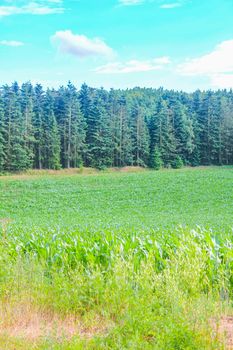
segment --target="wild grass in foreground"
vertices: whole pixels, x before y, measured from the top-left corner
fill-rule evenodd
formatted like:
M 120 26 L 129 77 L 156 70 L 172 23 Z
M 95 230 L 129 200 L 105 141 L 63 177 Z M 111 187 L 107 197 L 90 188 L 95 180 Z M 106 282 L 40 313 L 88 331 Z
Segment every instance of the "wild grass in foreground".
M 111 349 L 199 350 L 216 350 L 227 349 L 227 337 L 224 333 L 226 317 L 233 314 L 233 242 L 232 219 L 233 198 L 232 185 L 232 168 L 185 169 L 176 171 L 101 174 L 85 176 L 52 175 L 0 178 L 0 211 L 2 234 L 0 245 L 0 349 L 46 350 Z
M 212 236 L 210 232 L 199 230 L 188 231 L 180 229 L 173 233 L 155 232 L 129 234 L 122 232 L 118 234 L 109 232 L 74 232 L 67 234 L 22 236 L 17 238 L 11 237 L 1 244 L 1 337 L 11 344 L 11 339 L 27 342 L 28 349 L 143 349 L 221 349 L 221 338 L 213 324 L 217 324 L 218 320 L 232 305 L 233 240 L 230 235 L 220 239 Z

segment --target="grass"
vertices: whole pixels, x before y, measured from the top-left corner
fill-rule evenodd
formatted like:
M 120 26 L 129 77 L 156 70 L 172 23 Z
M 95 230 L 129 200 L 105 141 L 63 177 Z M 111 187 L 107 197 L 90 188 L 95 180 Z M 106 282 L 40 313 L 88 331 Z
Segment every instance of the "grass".
M 232 314 L 233 260 L 233 239 L 232 226 L 233 192 L 232 188 L 233 172 L 232 167 L 219 167 L 160 171 L 96 173 L 87 175 L 38 173 L 0 178 L 0 217 L 2 221 L 2 239 L 0 245 L 0 349 L 132 349 L 179 350 L 224 349 L 224 335 L 217 331 L 217 325 L 223 315 Z

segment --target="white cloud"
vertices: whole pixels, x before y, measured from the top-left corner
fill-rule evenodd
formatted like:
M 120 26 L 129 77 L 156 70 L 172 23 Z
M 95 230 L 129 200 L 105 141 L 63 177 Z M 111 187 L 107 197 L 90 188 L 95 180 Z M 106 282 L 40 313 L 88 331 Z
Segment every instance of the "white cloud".
M 211 82 L 214 87 L 233 87 L 233 40 L 228 40 L 221 43 L 217 45 L 213 51 L 198 58 L 188 59 L 183 63 L 178 66 L 178 72 L 183 75 L 192 76 L 204 76 L 210 78 Z
M 179 2 L 175 2 L 177 3 L 170 3 L 164 4 L 159 7 L 162 9 L 171 9 L 180 7 L 183 5 Z
M 45 15 L 62 13 L 64 12 L 64 8 L 59 5 L 63 3 L 62 2 L 57 0 L 50 0 L 44 1 L 38 0 L 40 1 L 31 1 L 21 6 L 13 6 L 15 5 L 7 6 L 0 6 L 0 17 L 7 16 L 23 14 L 40 15 Z
M 47 0 L 47 2 L 53 3 L 60 4 L 64 1 L 62 0 Z
M 141 61 L 137 60 L 133 60 L 122 63 L 123 62 L 115 62 L 107 64 L 103 66 L 98 67 L 94 70 L 96 73 L 103 74 L 123 74 L 141 72 L 147 72 L 151 71 L 162 70 L 165 66 L 166 65 L 170 63 L 170 61 L 169 57 L 160 57 L 151 60 Z
M 57 31 L 51 38 L 52 42 L 57 43 L 58 47 L 61 52 L 68 53 L 77 57 L 98 56 L 106 56 L 110 57 L 113 56 L 113 51 L 104 41 L 99 38 L 90 39 L 84 35 L 74 34 L 69 30 L 64 31 Z
M 228 73 L 233 72 L 233 40 L 227 40 L 229 41 L 224 41 L 215 47 L 213 51 L 207 54 L 197 58 L 189 59 L 178 67 L 180 72 L 186 75 L 206 75 L 220 73 Z
M 170 9 L 177 8 L 182 6 L 187 2 L 190 0 L 178 0 L 174 2 L 169 2 L 165 0 L 118 0 L 118 3 L 122 6 L 130 6 L 139 5 L 145 3 L 157 3 L 161 9 Z
M 159 64 L 163 65 L 170 64 L 171 62 L 170 57 L 166 56 L 161 56 L 163 57 L 158 57 L 153 60 L 153 62 Z
M 233 88 L 233 74 L 216 74 L 218 75 L 214 75 L 211 77 L 211 81 L 212 85 L 214 88 L 225 89 Z
M 138 5 L 144 2 L 144 0 L 119 0 L 119 4 L 125 6 L 129 6 Z
M 1 42 L 0 40 L 0 45 L 8 46 L 13 47 L 19 47 L 24 45 L 24 43 L 20 41 L 14 41 L 2 40 Z

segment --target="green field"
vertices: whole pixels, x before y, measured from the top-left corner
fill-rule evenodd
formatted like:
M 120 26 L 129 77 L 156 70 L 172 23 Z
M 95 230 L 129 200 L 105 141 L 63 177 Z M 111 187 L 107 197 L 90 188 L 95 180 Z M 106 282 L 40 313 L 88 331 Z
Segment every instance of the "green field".
M 229 229 L 232 225 L 233 199 L 233 168 L 219 168 L 190 169 L 171 171 L 131 173 L 112 173 L 83 176 L 32 176 L 22 180 L 9 177 L 0 181 L 0 217 L 5 218 L 11 218 L 13 226 L 22 225 L 28 229 L 33 225 L 40 227 L 63 227 L 67 230 L 77 227 L 88 227 L 99 228 L 108 227 L 113 229 L 118 227 L 134 229 L 147 228 L 172 228 L 178 225 L 187 225 L 192 228 L 198 225 L 221 230 Z
M 0 216 L 2 231 L 0 263 L 0 296 L 1 300 L 0 349 L 136 349 L 179 350 L 224 349 L 227 337 L 220 331 L 222 318 L 232 315 L 233 257 L 233 167 L 203 168 L 132 172 L 102 172 L 86 175 L 79 175 L 74 173 L 53 175 L 45 174 L 0 177 Z

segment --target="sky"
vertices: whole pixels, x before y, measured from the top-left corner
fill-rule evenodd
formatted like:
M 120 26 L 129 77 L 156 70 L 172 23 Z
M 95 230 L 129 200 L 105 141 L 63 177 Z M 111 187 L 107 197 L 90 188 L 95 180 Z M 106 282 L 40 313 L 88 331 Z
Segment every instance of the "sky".
M 172 89 L 188 91 L 212 89 L 233 88 L 233 0 L 0 0 L 0 85 L 14 81 L 40 83 L 47 87 L 57 87 L 71 81 L 78 87 L 84 82 L 93 87 L 116 88 L 130 88 L 135 86 Z

